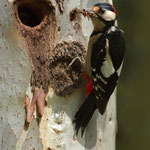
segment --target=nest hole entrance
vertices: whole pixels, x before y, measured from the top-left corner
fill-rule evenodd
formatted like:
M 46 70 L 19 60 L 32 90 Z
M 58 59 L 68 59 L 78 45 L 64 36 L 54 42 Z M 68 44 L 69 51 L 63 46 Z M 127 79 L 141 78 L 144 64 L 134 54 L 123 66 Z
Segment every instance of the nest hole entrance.
M 23 0 L 22 2 L 21 0 L 17 7 L 18 15 L 19 18 L 21 22 L 25 25 L 30 27 L 34 27 L 40 24 L 44 18 L 44 10 L 42 6 L 42 2 L 33 0 L 32 1 L 30 0 Z

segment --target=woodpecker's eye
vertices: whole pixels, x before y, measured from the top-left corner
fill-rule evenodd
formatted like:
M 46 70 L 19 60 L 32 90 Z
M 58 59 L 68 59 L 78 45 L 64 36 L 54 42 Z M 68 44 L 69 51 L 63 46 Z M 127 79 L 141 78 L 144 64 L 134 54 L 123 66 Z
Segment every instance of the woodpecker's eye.
M 105 13 L 105 10 L 104 9 L 100 9 L 100 13 L 103 14 Z

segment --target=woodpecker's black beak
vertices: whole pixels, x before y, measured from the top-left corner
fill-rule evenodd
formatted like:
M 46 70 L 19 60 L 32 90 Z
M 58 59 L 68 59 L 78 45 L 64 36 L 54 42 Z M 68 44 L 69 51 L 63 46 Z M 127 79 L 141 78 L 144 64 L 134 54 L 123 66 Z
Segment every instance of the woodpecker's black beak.
M 95 13 L 91 8 L 87 8 L 87 9 L 84 10 L 88 12 L 91 13 Z

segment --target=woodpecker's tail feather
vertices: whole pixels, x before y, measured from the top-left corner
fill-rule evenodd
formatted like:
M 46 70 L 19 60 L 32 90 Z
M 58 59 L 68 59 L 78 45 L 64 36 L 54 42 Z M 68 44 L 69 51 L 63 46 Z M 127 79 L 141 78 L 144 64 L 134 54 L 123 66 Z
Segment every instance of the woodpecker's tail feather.
M 76 133 L 77 135 L 79 130 L 81 127 L 81 138 L 83 135 L 84 131 L 90 120 L 97 107 L 96 108 L 96 104 L 94 98 L 94 94 L 92 91 L 81 106 L 76 114 L 74 120 Z
M 110 98 L 105 98 L 107 99 L 103 99 L 100 101 L 101 100 L 96 100 L 96 105 L 101 115 L 103 115 L 106 110 L 106 107 L 108 103 L 109 99 Z

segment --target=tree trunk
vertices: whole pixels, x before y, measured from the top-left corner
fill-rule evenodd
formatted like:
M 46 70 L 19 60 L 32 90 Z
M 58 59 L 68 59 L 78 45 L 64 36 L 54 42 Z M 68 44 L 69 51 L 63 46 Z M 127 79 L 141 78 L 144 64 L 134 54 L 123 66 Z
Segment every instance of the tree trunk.
M 90 7 L 99 0 L 52 0 L 48 2 L 47 0 L 1 0 L 0 3 L 0 82 L 0 150 L 32 150 L 89 150 L 115 150 L 116 120 L 116 98 L 115 91 L 112 95 L 105 114 L 101 116 L 98 111 L 95 112 L 82 138 L 80 137 L 80 131 L 77 137 L 75 134 L 74 125 L 72 121 L 75 114 L 85 98 L 85 84 L 81 74 L 81 66 L 75 64 L 73 67 L 67 70 L 66 67 L 74 56 L 80 56 L 83 61 L 85 60 L 85 52 L 87 48 L 89 37 L 92 31 L 92 26 L 91 22 L 80 14 L 79 10 Z M 25 105 L 24 103 L 25 95 L 28 95 L 31 101 L 36 88 L 42 88 L 46 96 L 46 105 L 44 109 L 44 113 L 41 120 L 36 110 L 30 124 L 25 123 Z M 107 1 L 111 3 L 113 1 L 109 0 Z

